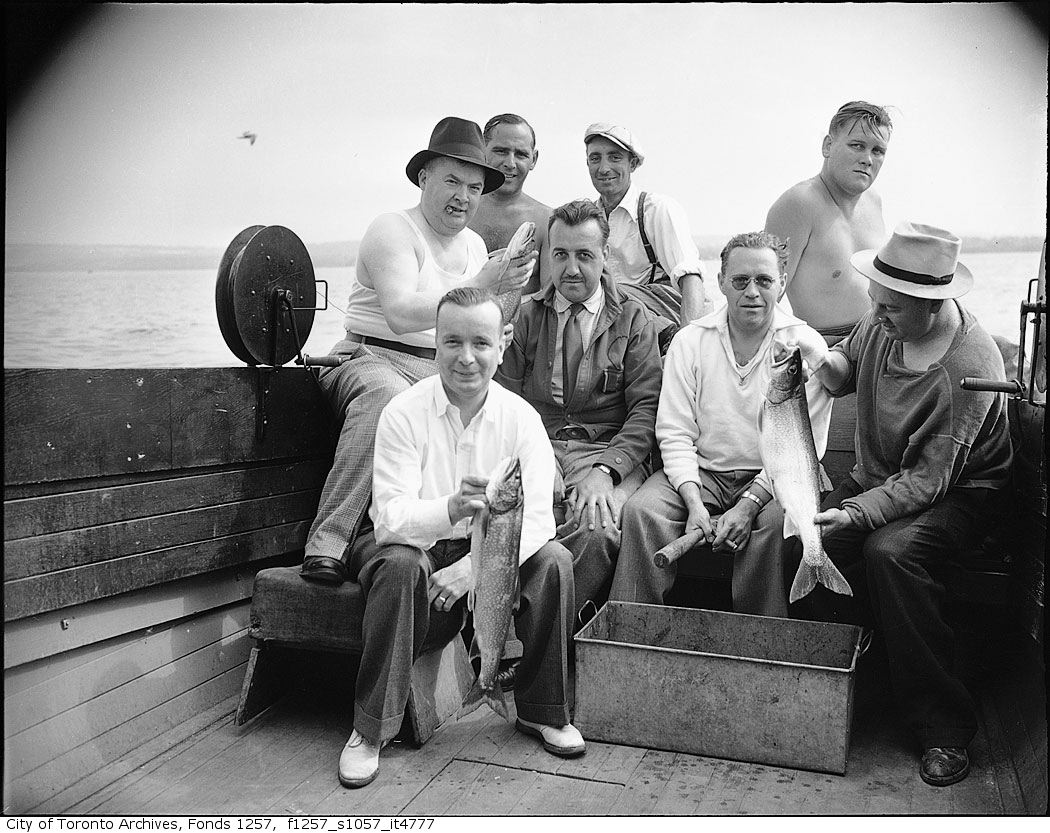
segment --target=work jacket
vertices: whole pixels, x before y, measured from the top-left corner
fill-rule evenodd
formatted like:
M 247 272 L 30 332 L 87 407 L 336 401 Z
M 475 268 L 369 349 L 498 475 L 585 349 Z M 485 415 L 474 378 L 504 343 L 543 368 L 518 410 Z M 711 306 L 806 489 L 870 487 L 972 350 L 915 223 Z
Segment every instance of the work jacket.
M 606 275 L 601 280 L 606 299 L 579 367 L 575 390 L 568 404 L 556 402 L 552 393 L 552 376 L 555 360 L 559 321 L 554 304 L 555 287 L 551 285 L 543 297 L 525 301 L 514 323 L 514 335 L 495 377 L 499 383 L 526 399 L 540 414 L 549 438 L 609 443 L 597 462 L 606 465 L 616 473 L 618 483 L 652 452 L 655 439 L 655 419 L 660 393 L 662 369 L 658 347 L 655 317 L 641 304 L 610 288 Z

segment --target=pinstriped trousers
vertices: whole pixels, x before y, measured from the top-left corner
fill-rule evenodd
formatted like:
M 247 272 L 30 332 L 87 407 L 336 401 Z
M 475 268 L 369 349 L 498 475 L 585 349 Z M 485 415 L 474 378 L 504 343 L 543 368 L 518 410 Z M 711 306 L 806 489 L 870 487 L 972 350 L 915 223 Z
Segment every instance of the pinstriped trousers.
M 381 347 L 343 340 L 333 347 L 331 353 L 353 357 L 340 366 L 321 370 L 319 381 L 339 424 L 339 435 L 332 467 L 324 484 L 318 509 L 305 546 L 305 557 L 330 557 L 347 563 L 351 544 L 371 501 L 375 434 L 381 411 L 393 397 L 416 382 L 437 372 L 436 362 Z

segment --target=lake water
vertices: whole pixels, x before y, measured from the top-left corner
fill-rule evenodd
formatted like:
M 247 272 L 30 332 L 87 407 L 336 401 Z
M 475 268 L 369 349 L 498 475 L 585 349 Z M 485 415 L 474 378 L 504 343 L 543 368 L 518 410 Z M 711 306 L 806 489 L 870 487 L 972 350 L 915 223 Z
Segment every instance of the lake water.
M 217 264 L 214 270 L 6 273 L 4 285 L 4 367 L 96 368 L 237 366 L 241 364 L 227 347 L 218 328 L 214 299 Z M 991 333 L 1018 341 L 1020 304 L 1026 295 L 1029 280 L 1037 276 L 1039 252 L 968 254 L 962 259 L 975 275 L 975 288 L 961 301 Z M 316 277 L 329 283 L 329 309 L 318 313 L 303 351 L 312 355 L 325 355 L 342 336 L 342 319 L 352 275 L 352 267 L 316 269 Z M 719 264 L 716 260 L 703 261 L 709 295 L 718 303 L 722 298 L 713 279 Z

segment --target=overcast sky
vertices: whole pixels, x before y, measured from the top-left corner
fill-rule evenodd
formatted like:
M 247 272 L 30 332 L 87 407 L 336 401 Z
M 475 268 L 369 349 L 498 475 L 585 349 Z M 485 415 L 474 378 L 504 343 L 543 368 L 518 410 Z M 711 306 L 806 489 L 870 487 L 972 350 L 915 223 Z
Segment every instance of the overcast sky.
M 768 205 L 787 187 L 819 171 L 821 141 L 836 107 L 854 98 L 892 106 L 896 129 L 876 189 L 882 194 L 888 225 L 905 218 L 946 227 L 962 235 L 1044 235 L 1046 211 L 1047 39 L 1010 4 L 978 4 L 410 5 L 112 5 L 103 7 L 40 75 L 7 125 L 6 241 L 225 246 L 239 230 L 254 224 L 287 225 L 308 243 L 359 238 L 376 213 L 414 205 L 419 195 L 403 174 L 408 157 L 426 145 L 436 120 L 453 114 L 482 123 L 497 112 L 518 112 L 536 128 L 541 157 L 525 189 L 551 206 L 592 192 L 584 163 L 583 130 L 593 120 L 619 121 L 633 128 L 648 158 L 635 177 L 648 189 L 671 193 L 686 207 L 695 235 L 725 235 L 762 226 Z M 247 129 L 259 135 L 254 147 L 236 137 Z

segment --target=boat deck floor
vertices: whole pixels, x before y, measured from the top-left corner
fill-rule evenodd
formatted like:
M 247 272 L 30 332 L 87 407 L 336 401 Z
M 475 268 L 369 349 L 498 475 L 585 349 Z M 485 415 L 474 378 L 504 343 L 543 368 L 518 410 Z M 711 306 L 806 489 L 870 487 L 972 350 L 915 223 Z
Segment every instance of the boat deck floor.
M 995 689 L 1010 686 L 1005 676 L 988 674 L 979 688 L 980 728 L 970 748 L 972 769 L 968 779 L 947 788 L 928 787 L 918 776 L 918 750 L 898 719 L 882 672 L 863 658 L 858 669 L 853 724 L 847 771 L 843 776 L 590 741 L 585 756 L 569 760 L 554 757 L 485 707 L 447 723 L 422 748 L 396 741 L 384 750 L 380 774 L 372 784 L 352 791 L 339 786 L 335 764 L 352 727 L 351 708 L 320 705 L 317 693 L 286 699 L 243 727 L 236 727 L 230 711 L 188 739 L 155 755 L 144 749 L 137 764 L 98 773 L 90 795 L 83 794 L 65 813 L 119 815 L 347 815 L 358 816 L 579 815 L 912 814 L 1025 814 L 1016 774 L 1002 746 L 1001 705 L 995 706 Z

